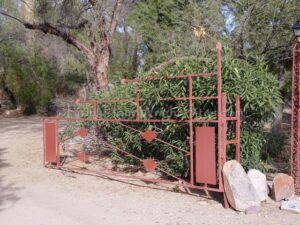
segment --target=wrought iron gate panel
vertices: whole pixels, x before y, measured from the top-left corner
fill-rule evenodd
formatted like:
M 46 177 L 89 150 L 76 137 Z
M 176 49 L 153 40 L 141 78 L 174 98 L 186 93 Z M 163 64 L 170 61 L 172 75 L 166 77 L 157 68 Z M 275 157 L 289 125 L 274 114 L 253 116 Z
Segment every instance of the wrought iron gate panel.
M 216 47 L 217 51 L 217 67 L 216 72 L 183 75 L 179 75 L 174 77 L 148 77 L 140 79 L 127 80 L 123 79 L 121 83 L 131 83 L 135 84 L 135 94 L 136 114 L 135 118 L 107 118 L 99 117 L 98 112 L 98 104 L 111 103 L 124 103 L 132 101 L 127 99 L 76 101 L 77 104 L 86 104 L 91 106 L 92 110 L 91 116 L 86 118 L 78 117 L 60 117 L 48 118 L 44 120 L 45 135 L 44 140 L 45 143 L 44 148 L 45 154 L 48 154 L 49 148 L 49 140 L 57 140 L 57 144 L 56 161 L 45 157 L 45 166 L 49 167 L 81 172 L 87 174 L 93 174 L 109 176 L 118 176 L 128 178 L 133 178 L 156 183 L 174 183 L 164 179 L 154 179 L 142 177 L 130 176 L 123 173 L 111 171 L 102 171 L 84 168 L 81 166 L 71 165 L 67 165 L 68 159 L 61 159 L 59 148 L 63 147 L 62 145 L 67 139 L 58 138 L 59 132 L 49 132 L 56 137 L 47 136 L 47 128 L 51 122 L 58 129 L 61 124 L 68 122 L 82 123 L 86 122 L 95 123 L 101 122 L 117 124 L 129 130 L 138 134 L 149 143 L 156 141 L 168 146 L 183 153 L 189 160 L 190 175 L 189 180 L 183 179 L 160 167 L 158 162 L 151 158 L 140 158 L 119 146 L 103 141 L 102 144 L 111 150 L 119 152 L 139 162 L 149 171 L 155 170 L 170 177 L 179 181 L 178 185 L 190 188 L 208 190 L 206 191 L 224 192 L 222 174 L 222 168 L 227 158 L 226 149 L 227 145 L 235 145 L 235 159 L 240 161 L 240 98 L 236 95 L 235 116 L 227 116 L 227 109 L 226 104 L 227 98 L 225 93 L 222 93 L 222 85 L 221 50 L 222 46 L 219 42 Z M 188 101 L 188 119 L 181 120 L 177 119 L 157 119 L 153 118 L 145 119 L 141 117 L 140 105 L 142 100 L 141 98 L 140 85 L 143 82 L 151 82 L 159 80 L 187 80 L 188 90 L 188 96 L 183 97 L 165 98 L 159 98 L 160 101 Z M 175 123 L 188 125 L 189 135 L 189 149 L 184 149 L 158 137 L 156 133 L 150 130 L 139 131 L 127 123 Z M 197 173 L 197 168 L 206 169 L 211 169 L 211 165 L 202 166 L 196 165 L 195 156 L 200 152 L 194 153 L 200 149 L 197 146 L 198 139 L 202 137 L 193 133 L 200 123 L 203 127 L 209 125 L 214 127 L 213 129 L 217 131 L 216 135 L 217 139 L 216 148 L 213 148 L 213 143 L 209 143 L 210 145 L 209 150 L 216 149 L 218 150 L 212 155 L 211 160 L 216 157 L 216 167 L 214 171 L 208 172 L 203 178 L 203 173 Z M 217 94 L 210 96 L 193 96 L 193 78 L 202 77 L 212 77 L 216 77 Z M 193 102 L 198 100 L 217 101 L 217 110 L 215 119 L 198 119 L 193 117 Z M 227 140 L 227 125 L 228 121 L 235 121 L 235 140 Z M 83 162 L 93 161 L 93 153 L 88 154 L 82 151 L 77 154 L 79 160 Z M 81 127 L 76 134 L 82 137 L 86 136 L 89 132 L 85 127 Z M 200 154 L 203 157 L 205 151 Z M 210 138 L 215 135 L 210 134 Z M 206 142 L 202 138 L 201 142 Z M 227 202 L 224 194 L 225 203 Z M 194 141 L 197 135 L 197 141 Z M 201 147 L 206 147 L 205 144 Z

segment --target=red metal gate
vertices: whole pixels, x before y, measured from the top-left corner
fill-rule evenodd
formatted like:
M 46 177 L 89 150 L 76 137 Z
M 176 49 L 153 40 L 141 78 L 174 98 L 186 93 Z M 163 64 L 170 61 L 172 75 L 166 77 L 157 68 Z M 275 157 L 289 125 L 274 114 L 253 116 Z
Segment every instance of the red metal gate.
M 291 132 L 291 174 L 294 179 L 295 189 L 295 193 L 299 195 L 300 193 L 300 169 L 299 167 L 300 163 L 299 159 L 300 159 L 300 107 L 300 83 L 299 85 L 300 79 L 300 41 L 299 36 L 296 40 L 293 50 L 293 65 L 292 88 L 292 109 Z
M 118 176 L 128 178 L 133 178 L 156 183 L 174 183 L 164 179 L 154 179 L 137 176 L 132 176 L 117 172 L 101 170 L 89 169 L 68 164 L 61 157 L 62 144 L 65 140 L 59 139 L 59 130 L 61 125 L 67 121 L 89 122 L 93 123 L 102 122 L 118 124 L 132 132 L 140 133 L 141 139 L 145 139 L 148 142 L 157 141 L 189 156 L 189 164 L 190 170 L 189 179 L 183 179 L 160 167 L 157 161 L 152 158 L 141 158 L 125 150 L 120 147 L 107 142 L 102 143 L 113 151 L 117 151 L 138 161 L 149 171 L 157 171 L 179 181 L 178 185 L 181 185 L 188 188 L 199 189 L 224 193 L 222 174 L 221 170 L 227 158 L 227 145 L 235 145 L 235 156 L 236 160 L 240 161 L 240 98 L 236 95 L 235 102 L 235 116 L 227 116 L 227 100 L 226 93 L 222 93 L 221 62 L 221 45 L 219 42 L 216 47 L 217 51 L 217 72 L 182 75 L 161 78 L 154 77 L 130 80 L 122 80 L 122 83 L 135 83 L 136 91 L 135 99 L 136 109 L 136 118 L 103 118 L 98 116 L 98 105 L 108 103 L 122 103 L 131 101 L 127 99 L 103 100 L 78 101 L 79 104 L 88 104 L 93 106 L 93 111 L 92 116 L 87 118 L 73 117 L 66 117 L 44 118 L 44 162 L 46 167 L 56 168 L 81 172 L 89 174 L 95 174 L 109 176 Z M 155 80 L 188 80 L 188 95 L 185 97 L 161 98 L 160 101 L 187 101 L 189 106 L 188 119 L 184 120 L 170 119 L 145 119 L 141 118 L 140 105 L 141 100 L 140 83 L 145 82 L 157 81 Z M 156 133 L 148 129 L 143 131 L 138 130 L 128 125 L 128 123 L 175 123 L 188 124 L 189 128 L 189 149 L 183 149 L 180 147 L 159 138 Z M 193 101 L 197 100 L 213 100 L 217 101 L 217 115 L 215 119 L 195 119 L 193 115 Z M 211 77 L 216 76 L 216 82 L 217 90 L 215 94 L 211 96 L 193 96 L 193 79 L 199 77 Z M 231 140 L 227 140 L 227 125 L 228 121 L 235 121 L 235 137 Z M 93 155 L 81 151 L 77 153 L 77 159 L 87 163 Z M 77 134 L 83 137 L 87 135 L 89 130 L 83 127 L 80 127 Z M 224 195 L 225 207 L 228 207 L 225 194 Z M 209 125 L 214 123 L 215 126 Z

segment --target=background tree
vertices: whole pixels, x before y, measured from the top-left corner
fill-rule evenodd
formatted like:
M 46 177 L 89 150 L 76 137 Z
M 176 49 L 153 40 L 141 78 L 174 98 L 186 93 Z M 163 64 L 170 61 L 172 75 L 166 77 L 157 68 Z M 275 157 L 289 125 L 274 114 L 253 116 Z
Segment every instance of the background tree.
M 37 22 L 32 22 L 24 20 L 12 15 L 2 9 L 0 13 L 5 16 L 14 19 L 23 24 L 25 28 L 32 30 L 39 30 L 46 34 L 49 34 L 57 36 L 61 38 L 67 43 L 73 46 L 83 54 L 89 63 L 94 73 L 94 83 L 96 88 L 104 91 L 108 91 L 108 74 L 109 64 L 111 57 L 111 47 L 115 33 L 124 5 L 124 0 L 108 1 L 84 0 L 86 1 L 71 0 L 57 1 L 41 0 L 37 0 L 35 6 L 35 12 L 37 15 Z M 79 32 L 83 30 L 85 32 Z
M 115 91 L 123 92 L 118 85 L 120 77 L 132 78 L 144 75 L 161 75 L 165 71 L 165 75 L 173 75 L 186 72 L 198 72 L 203 70 L 195 66 L 198 63 L 205 66 L 213 55 L 210 51 L 217 41 L 221 41 L 232 50 L 224 62 L 230 69 L 223 71 L 224 82 L 226 90 L 241 94 L 247 116 L 242 127 L 248 127 L 243 132 L 243 156 L 249 162 L 258 163 L 265 149 L 278 149 L 282 147 L 282 139 L 270 135 L 272 142 L 276 141 L 276 145 L 265 147 L 267 141 L 262 124 L 270 121 L 274 108 L 278 107 L 276 119 L 273 124 L 274 133 L 280 131 L 283 105 L 279 104 L 278 86 L 281 90 L 282 99 L 288 104 L 290 89 L 291 53 L 293 38 L 290 28 L 298 16 L 300 0 L 268 0 L 259 2 L 254 0 L 200 0 L 134 0 L 26 0 L 18 1 L 0 0 L 0 27 L 0 84 L 17 104 L 30 106 L 40 113 L 50 106 L 54 100 L 65 102 L 70 95 L 75 95 L 81 84 L 90 84 L 97 89 L 108 91 L 108 77 L 114 85 L 113 91 L 104 95 L 112 97 Z M 40 93 L 39 84 L 46 92 L 40 96 L 45 100 L 35 98 L 35 94 L 29 94 L 26 98 L 27 93 Z M 145 88 L 153 97 L 157 92 L 157 87 Z M 170 85 L 160 91 L 173 90 L 177 85 Z M 185 114 L 186 107 L 181 105 L 181 117 Z M 25 34 L 25 30 L 34 37 L 34 42 Z M 211 84 L 202 82 L 198 90 Z M 35 74 L 35 70 L 42 74 L 39 80 Z M 205 56 L 206 62 L 198 61 Z M 243 83 L 237 82 L 240 75 Z M 266 106 L 267 111 L 261 111 Z M 244 71 L 245 67 L 251 72 Z M 260 89 L 257 84 L 265 88 Z M 274 78 L 280 81 L 275 83 Z
M 223 9 L 227 14 L 227 18 L 230 17 L 231 25 L 227 27 L 227 39 L 230 44 L 235 50 L 237 57 L 250 61 L 255 64 L 255 60 L 253 60 L 253 56 L 263 56 L 267 62 L 272 73 L 276 74 L 279 81 L 279 85 L 282 93 L 282 98 L 288 100 L 290 96 L 289 92 L 287 96 L 284 91 L 286 76 L 290 76 L 291 62 L 291 50 L 294 39 L 291 29 L 292 25 L 299 16 L 300 6 L 300 0 L 268 0 L 264 1 L 248 0 L 234 1 L 236 0 L 225 0 L 223 3 Z M 284 105 L 282 102 L 278 107 L 273 124 L 273 132 L 277 134 L 281 132 L 281 125 Z
M 167 66 L 173 63 L 181 57 L 192 56 L 196 56 L 214 47 L 216 42 L 221 39 L 222 30 L 224 25 L 224 20 L 220 11 L 221 1 L 170 0 L 166 0 L 162 1 L 156 0 L 140 0 L 133 8 L 132 12 L 129 16 L 128 20 L 135 33 L 141 37 L 141 46 L 143 57 L 144 70 L 146 71 L 158 64 L 165 63 L 161 66 Z

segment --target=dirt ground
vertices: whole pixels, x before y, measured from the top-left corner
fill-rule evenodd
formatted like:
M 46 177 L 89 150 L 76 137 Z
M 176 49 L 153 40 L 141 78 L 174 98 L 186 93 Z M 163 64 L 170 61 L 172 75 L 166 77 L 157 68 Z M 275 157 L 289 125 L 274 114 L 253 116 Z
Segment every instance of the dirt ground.
M 263 204 L 261 215 L 247 215 L 230 210 L 224 210 L 220 202 L 202 197 L 151 188 L 143 183 L 134 183 L 130 181 L 118 181 L 96 177 L 68 173 L 44 168 L 42 164 L 42 120 L 38 117 L 23 117 L 19 118 L 0 118 L 0 225 L 7 225 L 119 225 L 123 224 L 138 225 L 162 224 L 167 225 L 198 225 L 202 224 L 231 225 L 250 224 L 295 225 L 300 224 L 300 215 L 282 211 L 278 209 L 279 204 L 272 201 Z

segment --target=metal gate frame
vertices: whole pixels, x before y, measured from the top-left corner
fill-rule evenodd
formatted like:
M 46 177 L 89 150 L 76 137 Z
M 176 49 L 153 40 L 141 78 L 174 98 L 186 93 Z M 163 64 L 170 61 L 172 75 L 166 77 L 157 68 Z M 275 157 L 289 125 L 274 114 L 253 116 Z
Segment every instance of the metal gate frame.
M 218 42 L 216 46 L 217 54 L 217 68 L 216 72 L 183 75 L 179 75 L 174 77 L 154 77 L 139 79 L 127 80 L 123 79 L 121 83 L 134 83 L 136 87 L 136 119 L 117 118 L 111 119 L 103 118 L 99 118 L 97 114 L 97 105 L 103 103 L 110 103 L 131 102 L 127 99 L 109 100 L 101 100 L 77 101 L 77 103 L 93 105 L 93 114 L 92 118 L 79 118 L 71 117 L 67 118 L 61 117 L 50 117 L 44 119 L 44 163 L 45 167 L 84 173 L 109 176 L 115 176 L 138 179 L 156 183 L 171 183 L 170 181 L 159 179 L 150 179 L 142 177 L 130 176 L 121 173 L 110 171 L 96 171 L 73 167 L 64 165 L 60 159 L 60 144 L 63 140 L 59 140 L 59 132 L 58 128 L 61 121 L 102 122 L 117 123 L 133 131 L 148 135 L 124 124 L 125 122 L 144 123 L 185 123 L 189 125 L 189 152 L 172 144 L 160 139 L 154 134 L 150 132 L 150 139 L 155 140 L 181 151 L 187 152 L 190 158 L 190 180 L 186 181 L 158 167 L 155 161 L 151 159 L 142 159 L 116 146 L 106 143 L 106 145 L 112 149 L 123 153 L 142 162 L 146 168 L 154 169 L 166 174 L 178 180 L 180 185 L 189 188 L 223 193 L 225 208 L 228 208 L 228 203 L 224 191 L 222 173 L 223 166 L 227 159 L 227 145 L 235 145 L 235 159 L 240 162 L 240 97 L 236 95 L 235 110 L 235 116 L 227 117 L 227 98 L 226 93 L 222 93 L 222 84 L 221 51 L 222 45 Z M 161 98 L 160 101 L 188 101 L 189 105 L 189 118 L 186 120 L 164 119 L 142 119 L 140 109 L 141 96 L 140 95 L 140 83 L 145 81 L 166 80 L 175 80 L 178 79 L 188 79 L 188 85 L 189 93 L 187 97 Z M 218 129 L 217 136 L 217 147 L 218 151 L 217 162 L 217 166 L 218 180 L 217 187 L 212 187 L 205 183 L 200 184 L 195 181 L 195 146 L 199 140 L 194 141 L 195 135 L 195 123 L 201 124 L 205 127 L 207 123 L 217 124 Z M 217 119 L 193 119 L 193 100 L 217 100 Z M 199 97 L 193 96 L 193 78 L 200 77 L 209 77 L 216 76 L 217 80 L 217 93 L 213 96 L 201 96 Z M 227 140 L 227 121 L 235 121 L 235 140 Z M 89 131 L 82 130 L 81 132 L 85 133 Z M 86 157 L 82 155 L 78 157 Z
M 292 107 L 291 130 L 291 175 L 294 180 L 295 192 L 298 196 L 300 193 L 300 82 L 300 38 L 297 36 L 293 49 L 293 61 L 292 84 Z

